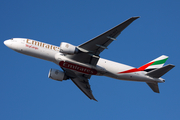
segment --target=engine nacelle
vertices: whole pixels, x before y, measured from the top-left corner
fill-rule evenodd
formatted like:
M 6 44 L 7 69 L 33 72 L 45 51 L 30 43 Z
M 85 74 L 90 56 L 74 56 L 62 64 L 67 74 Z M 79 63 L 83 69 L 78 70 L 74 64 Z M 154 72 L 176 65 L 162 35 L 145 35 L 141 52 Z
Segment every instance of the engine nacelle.
M 68 43 L 64 42 L 61 42 L 60 47 L 60 51 L 61 53 L 70 54 L 75 54 L 79 52 L 77 51 L 79 51 L 77 47 Z
M 65 74 L 65 73 L 59 70 L 55 69 L 53 69 L 51 68 L 49 72 L 48 77 L 54 80 L 61 81 L 69 79 L 68 78 Z

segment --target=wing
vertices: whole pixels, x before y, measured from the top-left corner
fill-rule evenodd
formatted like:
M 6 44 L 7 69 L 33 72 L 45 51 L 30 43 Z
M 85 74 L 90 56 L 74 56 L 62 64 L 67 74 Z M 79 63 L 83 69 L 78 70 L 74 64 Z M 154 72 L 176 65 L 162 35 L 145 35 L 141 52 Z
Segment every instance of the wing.
M 65 72 L 68 77 L 69 75 L 69 77 L 73 82 L 85 95 L 91 99 L 95 100 L 96 101 L 97 101 L 94 97 L 92 93 L 92 91 L 90 87 L 89 80 L 91 76 L 92 75 L 81 74 L 83 73 L 78 73 L 68 69 L 64 69 L 62 68 Z
M 74 83 L 85 95 L 91 99 L 95 100 L 96 101 L 97 101 L 94 97 L 92 93 L 92 91 L 89 84 L 89 80 L 86 78 L 82 76 L 78 76 L 75 78 L 71 78 L 71 79 Z
M 99 59 L 99 55 L 105 48 L 106 50 L 108 46 L 112 41 L 116 40 L 116 37 L 130 24 L 139 17 L 132 17 L 120 24 L 104 33 L 76 47 L 81 51 L 77 54 L 71 55 L 67 55 L 65 56 L 76 61 L 84 63 L 89 64 L 96 66 L 97 63 Z M 71 77 L 70 78 L 83 93 L 91 99 L 96 100 L 93 95 L 89 84 L 89 80 L 87 79 L 90 79 L 91 75 L 87 75 L 73 72 L 73 71 L 66 69 L 65 70 L 67 75 Z
M 86 42 L 78 46 L 78 47 L 86 50 L 94 54 L 95 55 L 99 55 L 105 48 L 106 50 L 108 46 L 112 41 L 116 40 L 116 37 L 130 24 L 139 17 L 132 17 L 122 23 L 113 28 L 102 34 L 94 38 L 93 39 Z
M 96 65 L 98 61 L 99 57 L 99 55 L 105 48 L 106 50 L 108 46 L 112 41 L 116 40 L 116 37 L 130 24 L 139 17 L 132 17 L 122 23 L 98 36 L 82 44 L 77 47 L 81 51 L 79 54 L 71 55 L 67 55 L 67 57 L 72 59 L 83 63 L 87 63 L 92 65 Z
M 91 99 L 95 100 L 96 101 L 97 101 L 94 97 L 92 93 L 92 91 L 90 87 L 89 80 L 91 77 L 91 75 L 84 74 L 76 72 L 73 71 L 65 68 L 61 68 L 65 71 L 65 73 L 73 82 L 85 95 Z

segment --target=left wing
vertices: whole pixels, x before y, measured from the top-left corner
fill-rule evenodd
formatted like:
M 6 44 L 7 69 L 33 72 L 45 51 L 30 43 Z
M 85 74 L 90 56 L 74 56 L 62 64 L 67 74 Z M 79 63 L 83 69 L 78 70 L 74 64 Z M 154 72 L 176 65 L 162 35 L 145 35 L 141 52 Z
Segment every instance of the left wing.
M 92 93 L 92 91 L 90 87 L 89 80 L 91 76 L 91 75 L 84 74 L 75 72 L 71 70 L 65 68 L 61 68 L 65 71 L 65 73 L 73 82 L 85 95 L 91 99 L 95 100 L 96 101 L 97 101 L 94 97 Z
M 92 91 L 89 84 L 89 80 L 86 78 L 82 76 L 78 76 L 75 78 L 71 78 L 71 79 L 74 83 L 85 95 L 91 99 L 95 100 L 96 101 L 97 101 L 94 97 L 92 93 Z

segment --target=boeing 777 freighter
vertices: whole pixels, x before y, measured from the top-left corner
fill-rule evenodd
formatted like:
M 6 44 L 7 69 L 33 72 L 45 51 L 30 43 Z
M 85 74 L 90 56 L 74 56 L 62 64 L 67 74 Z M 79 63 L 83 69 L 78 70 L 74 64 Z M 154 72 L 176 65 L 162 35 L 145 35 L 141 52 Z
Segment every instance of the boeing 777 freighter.
M 89 79 L 90 79 L 92 75 L 105 76 L 110 77 L 115 79 L 133 81 L 146 82 L 149 86 L 154 92 L 159 93 L 158 83 L 163 83 L 166 81 L 160 77 L 162 76 L 175 66 L 170 64 L 169 65 L 163 66 L 165 62 L 168 58 L 168 56 L 164 55 L 161 56 L 138 68 L 131 67 L 131 66 L 120 63 L 114 62 L 106 59 L 100 58 L 100 54 L 103 50 L 107 49 L 108 45 L 113 41 L 116 40 L 117 36 L 129 25 L 135 20 L 140 17 L 132 17 L 127 20 L 113 28 L 94 38 L 78 46 L 73 45 L 65 42 L 61 42 L 60 47 L 30 39 L 22 38 L 14 38 L 4 41 L 5 45 L 13 50 L 23 54 L 31 56 L 53 62 L 61 67 L 63 71 L 55 69 L 50 69 L 48 77 L 54 80 L 61 81 L 71 79 L 75 84 L 85 95 L 91 99 L 96 100 L 92 93 L 89 83 Z

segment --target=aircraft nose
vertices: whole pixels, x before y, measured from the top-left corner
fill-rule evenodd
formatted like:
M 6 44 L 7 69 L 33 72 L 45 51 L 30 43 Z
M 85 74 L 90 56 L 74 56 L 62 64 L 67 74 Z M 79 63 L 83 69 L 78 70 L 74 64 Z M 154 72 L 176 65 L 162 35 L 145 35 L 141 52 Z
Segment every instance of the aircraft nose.
M 3 42 L 5 43 L 4 44 L 7 46 L 8 42 L 7 44 L 7 40 Z
M 10 47 L 12 43 L 11 42 L 10 40 L 5 40 L 4 43 L 7 47 Z

